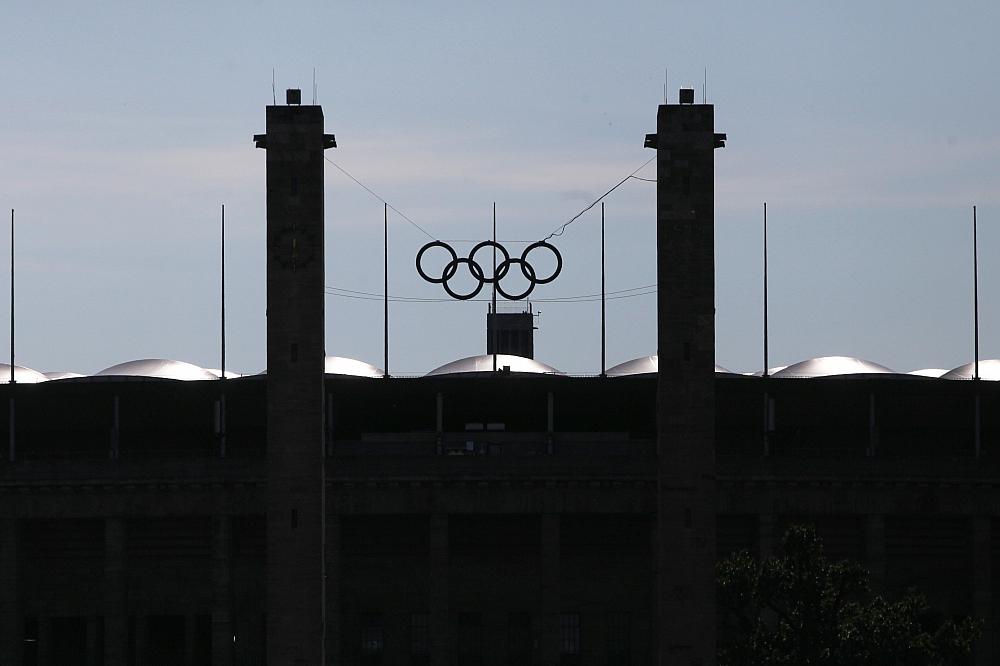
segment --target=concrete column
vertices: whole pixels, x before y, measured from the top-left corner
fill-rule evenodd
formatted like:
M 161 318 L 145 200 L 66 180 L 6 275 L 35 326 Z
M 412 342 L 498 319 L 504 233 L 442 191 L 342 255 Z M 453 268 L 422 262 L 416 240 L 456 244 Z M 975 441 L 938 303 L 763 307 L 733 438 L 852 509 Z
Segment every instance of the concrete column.
M 191 614 L 187 614 L 185 617 L 184 634 L 185 646 L 184 656 L 185 660 L 185 666 L 195 666 L 197 658 L 196 653 L 196 629 L 197 615 Z
M 866 565 L 869 570 L 872 591 L 882 592 L 885 587 L 886 565 L 885 538 L 885 520 L 883 515 L 867 515 L 865 530 L 865 541 Z
M 18 561 L 19 535 L 17 519 L 5 518 L 0 521 L 0 664 L 19 664 L 22 656 L 22 647 L 23 620 L 20 612 L 18 594 Z
M 432 666 L 445 666 L 451 662 L 452 646 L 449 601 L 449 533 L 448 516 L 444 514 L 432 514 L 430 518 L 429 551 L 429 566 L 430 584 L 429 588 L 430 638 L 430 662 Z
M 52 624 L 51 617 L 47 616 L 40 616 L 38 619 L 38 643 L 37 662 L 38 666 L 50 666 L 52 663 L 52 651 L 53 643 Z
M 554 451 L 554 395 L 550 390 L 547 394 L 547 431 L 546 436 L 547 454 L 551 455 Z
M 328 664 L 339 665 L 341 661 L 341 595 L 340 591 L 341 561 L 341 535 L 339 515 L 328 513 L 326 539 L 326 588 L 327 624 L 326 632 L 327 640 L 326 654 Z
M 640 663 L 658 664 L 658 651 L 659 647 L 656 631 L 659 603 L 659 592 L 657 583 L 659 579 L 660 545 L 659 523 L 656 516 L 652 516 L 650 522 L 650 555 L 648 591 L 648 617 L 646 622 L 640 627 L 641 639 L 637 644 L 637 653 L 636 657 Z M 647 655 L 645 660 L 639 657 L 645 653 Z
M 508 613 L 497 609 L 489 608 L 483 610 L 482 643 L 483 666 L 502 666 L 510 662 L 507 655 L 508 645 Z
M 148 624 L 148 620 L 146 615 L 141 613 L 136 613 L 135 618 L 135 646 L 136 666 L 146 666 L 148 661 L 147 654 Z
M 758 514 L 758 560 L 762 561 L 775 556 L 777 553 L 778 537 L 776 524 L 777 522 L 775 514 Z
M 983 636 L 974 646 L 974 663 L 978 666 L 987 666 L 994 663 L 993 656 L 992 579 L 992 551 L 991 518 L 987 516 L 973 518 L 973 615 L 984 622 Z
M 874 393 L 870 393 L 869 398 L 869 442 L 867 455 L 871 457 L 879 454 L 879 427 L 877 417 L 876 398 Z
M 105 666 L 126 666 L 127 633 L 128 618 L 125 575 L 125 530 L 123 518 L 113 517 L 104 520 L 105 538 L 104 569 L 104 609 L 105 623 L 104 662 Z
M 258 147 L 266 149 L 267 228 L 267 424 L 266 641 L 267 663 L 271 666 L 322 666 L 325 662 L 325 576 L 324 569 L 325 517 L 324 270 L 324 149 L 335 146 L 333 135 L 325 135 L 322 108 L 316 105 L 299 105 L 294 92 L 288 94 L 289 105 L 266 107 L 266 134 L 255 136 Z
M 97 616 L 91 615 L 86 618 L 86 658 L 85 663 L 89 666 L 94 666 L 98 663 L 97 646 Z
M 560 656 L 559 631 L 559 617 L 562 610 L 560 594 L 560 514 L 542 514 L 541 525 L 541 566 L 540 623 L 540 638 L 539 643 L 540 663 L 545 665 L 558 664 Z
M 712 665 L 716 660 L 715 558 L 716 554 L 715 420 L 714 149 L 724 145 L 725 136 L 714 132 L 714 106 L 693 104 L 693 90 L 685 89 L 682 104 L 663 104 L 658 109 L 656 134 L 646 135 L 646 146 L 657 150 L 657 343 L 658 365 L 657 416 L 657 517 L 662 545 L 658 567 L 658 612 L 655 629 L 659 664 Z
M 212 666 L 231 666 L 233 662 L 233 637 L 234 631 L 232 618 L 231 531 L 231 517 L 227 515 L 213 516 L 212 529 L 212 583 L 213 587 L 211 617 Z

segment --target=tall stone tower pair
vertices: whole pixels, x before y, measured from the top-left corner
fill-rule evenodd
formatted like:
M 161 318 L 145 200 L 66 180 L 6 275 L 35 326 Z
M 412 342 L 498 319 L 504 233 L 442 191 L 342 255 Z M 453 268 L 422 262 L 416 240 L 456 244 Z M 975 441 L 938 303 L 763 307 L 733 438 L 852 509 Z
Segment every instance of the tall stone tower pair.
M 657 150 L 657 339 L 659 360 L 657 470 L 656 577 L 655 660 L 662 665 L 708 666 L 715 662 L 715 628 L 714 289 L 714 149 L 724 145 L 725 135 L 714 133 L 714 106 L 694 103 L 694 90 L 681 90 L 679 104 L 659 106 L 656 133 L 646 136 L 646 146 Z M 325 490 L 323 442 L 324 304 L 324 149 L 336 146 L 333 136 L 324 133 L 322 108 L 300 105 L 300 92 L 289 90 L 285 106 L 267 106 L 266 134 L 255 136 L 258 147 L 267 149 L 267 425 L 267 654 L 269 666 L 320 666 L 325 664 Z

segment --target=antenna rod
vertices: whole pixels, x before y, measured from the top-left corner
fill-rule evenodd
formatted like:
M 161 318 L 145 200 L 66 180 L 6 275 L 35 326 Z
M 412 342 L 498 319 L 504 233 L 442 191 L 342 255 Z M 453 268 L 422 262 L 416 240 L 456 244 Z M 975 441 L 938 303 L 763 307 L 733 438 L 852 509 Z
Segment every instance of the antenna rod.
M 603 201 L 601 204 L 601 377 L 606 376 L 606 319 L 605 258 L 605 205 Z
M 771 412 L 771 402 L 768 390 L 769 364 L 768 310 L 768 263 L 767 240 L 767 204 L 763 201 L 763 368 L 762 377 L 764 381 L 763 418 L 763 452 L 765 456 L 770 456 Z
M 14 384 L 16 380 L 15 377 L 15 285 L 14 278 L 15 256 L 15 213 L 13 207 L 11 210 L 11 236 L 10 287 L 10 383 Z
M 767 204 L 765 201 L 763 204 L 763 367 L 763 377 L 767 378 L 769 373 L 769 349 L 768 326 L 768 262 L 767 239 Z
M 220 309 L 221 325 L 220 329 L 221 343 L 221 358 L 220 379 L 226 379 L 226 328 L 225 305 L 225 203 L 221 204 L 221 248 L 220 252 L 221 260 Z
M 974 380 L 980 379 L 979 370 L 979 324 L 978 301 L 978 254 L 977 221 L 976 206 L 973 204 L 973 258 L 974 280 Z
M 388 205 L 384 202 L 384 373 L 383 378 L 389 378 L 389 316 L 388 271 L 388 232 L 387 217 Z
M 496 271 L 497 267 L 496 258 L 496 203 L 494 200 L 493 205 L 493 271 L 492 275 L 493 279 L 492 300 L 493 325 L 492 329 L 493 355 L 493 368 L 494 374 L 497 370 L 497 360 L 498 322 L 496 302 L 497 284 L 497 278 Z
M 14 309 L 14 211 L 12 207 L 11 212 L 11 263 L 10 267 L 11 279 L 10 302 L 10 379 L 11 389 L 8 406 L 9 410 L 9 423 L 8 460 L 13 463 L 16 458 L 15 400 L 13 387 L 15 381 Z

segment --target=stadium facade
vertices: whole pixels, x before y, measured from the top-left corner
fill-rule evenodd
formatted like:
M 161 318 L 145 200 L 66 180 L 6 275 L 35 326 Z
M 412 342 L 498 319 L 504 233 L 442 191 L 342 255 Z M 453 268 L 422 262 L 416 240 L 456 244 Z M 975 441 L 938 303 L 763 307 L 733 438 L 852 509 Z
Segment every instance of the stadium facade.
M 51 666 L 382 664 L 473 665 L 714 664 L 718 625 L 713 570 L 715 559 L 740 548 L 764 557 L 775 552 L 785 524 L 813 523 L 833 555 L 865 562 L 879 591 L 919 587 L 941 613 L 970 613 L 986 621 L 974 663 L 992 664 L 999 596 L 992 574 L 1000 546 L 992 537 L 1000 511 L 1000 383 L 968 379 L 968 367 L 941 378 L 896 373 L 870 362 L 836 357 L 806 361 L 763 378 L 724 372 L 714 361 L 713 159 L 725 136 L 714 132 L 713 109 L 684 91 L 679 104 L 663 105 L 645 145 L 657 151 L 658 354 L 620 365 L 601 377 L 568 377 L 535 359 L 507 355 L 458 360 L 419 378 L 386 378 L 370 364 L 325 356 L 323 345 L 323 151 L 335 146 L 318 106 L 268 106 L 266 133 L 254 138 L 266 150 L 268 205 L 268 373 L 222 381 L 208 370 L 173 361 L 133 361 L 88 377 L 47 377 L 22 368 L 0 390 L 9 406 L 0 419 L 9 444 L 0 471 L 0 663 Z M 980 374 L 986 378 L 1000 362 L 983 363 Z

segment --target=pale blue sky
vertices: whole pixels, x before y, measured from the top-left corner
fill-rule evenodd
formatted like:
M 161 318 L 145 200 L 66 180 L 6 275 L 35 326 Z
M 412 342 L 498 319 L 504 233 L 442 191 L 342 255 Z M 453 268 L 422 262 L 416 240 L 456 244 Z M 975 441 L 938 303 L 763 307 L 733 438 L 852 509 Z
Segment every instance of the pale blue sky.
M 761 366 L 760 203 L 768 200 L 771 235 L 771 360 L 778 365 L 827 354 L 858 355 L 903 370 L 932 366 L 949 368 L 971 360 L 971 205 L 979 204 L 982 356 L 1000 357 L 1000 52 L 996 40 L 1000 6 L 992 2 L 544 3 L 337 2 L 315 3 L 46 3 L 11 1 L 0 12 L 6 35 L 0 43 L 0 209 L 18 210 L 18 361 L 35 369 L 91 372 L 132 358 L 165 357 L 218 366 L 218 215 L 224 201 L 228 220 L 228 367 L 252 373 L 264 367 L 264 152 L 254 150 L 250 135 L 263 130 L 274 67 L 279 91 L 298 86 L 309 102 L 313 67 L 328 127 L 341 145 L 330 156 L 440 238 L 487 238 L 496 200 L 501 238 L 541 238 L 650 157 L 642 139 L 653 127 L 667 67 L 671 97 L 683 83 L 700 87 L 707 66 L 709 98 L 729 145 L 717 153 L 717 361 L 737 371 Z M 359 291 L 381 291 L 382 205 L 329 166 L 327 170 L 327 285 Z M 485 349 L 484 303 L 398 304 L 392 305 L 391 371 L 413 374 Z M 609 291 L 654 283 L 654 185 L 632 180 L 607 199 Z M 599 372 L 599 303 L 541 303 L 535 356 L 569 373 Z M 328 296 L 327 352 L 382 364 L 381 303 Z M 566 261 L 563 277 L 536 292 L 541 299 L 599 292 L 599 214 L 596 209 L 572 226 L 558 243 Z M 653 295 L 609 302 L 608 365 L 655 351 Z M 392 294 L 437 298 L 441 289 L 418 280 L 412 261 L 425 237 L 399 218 L 390 217 Z

